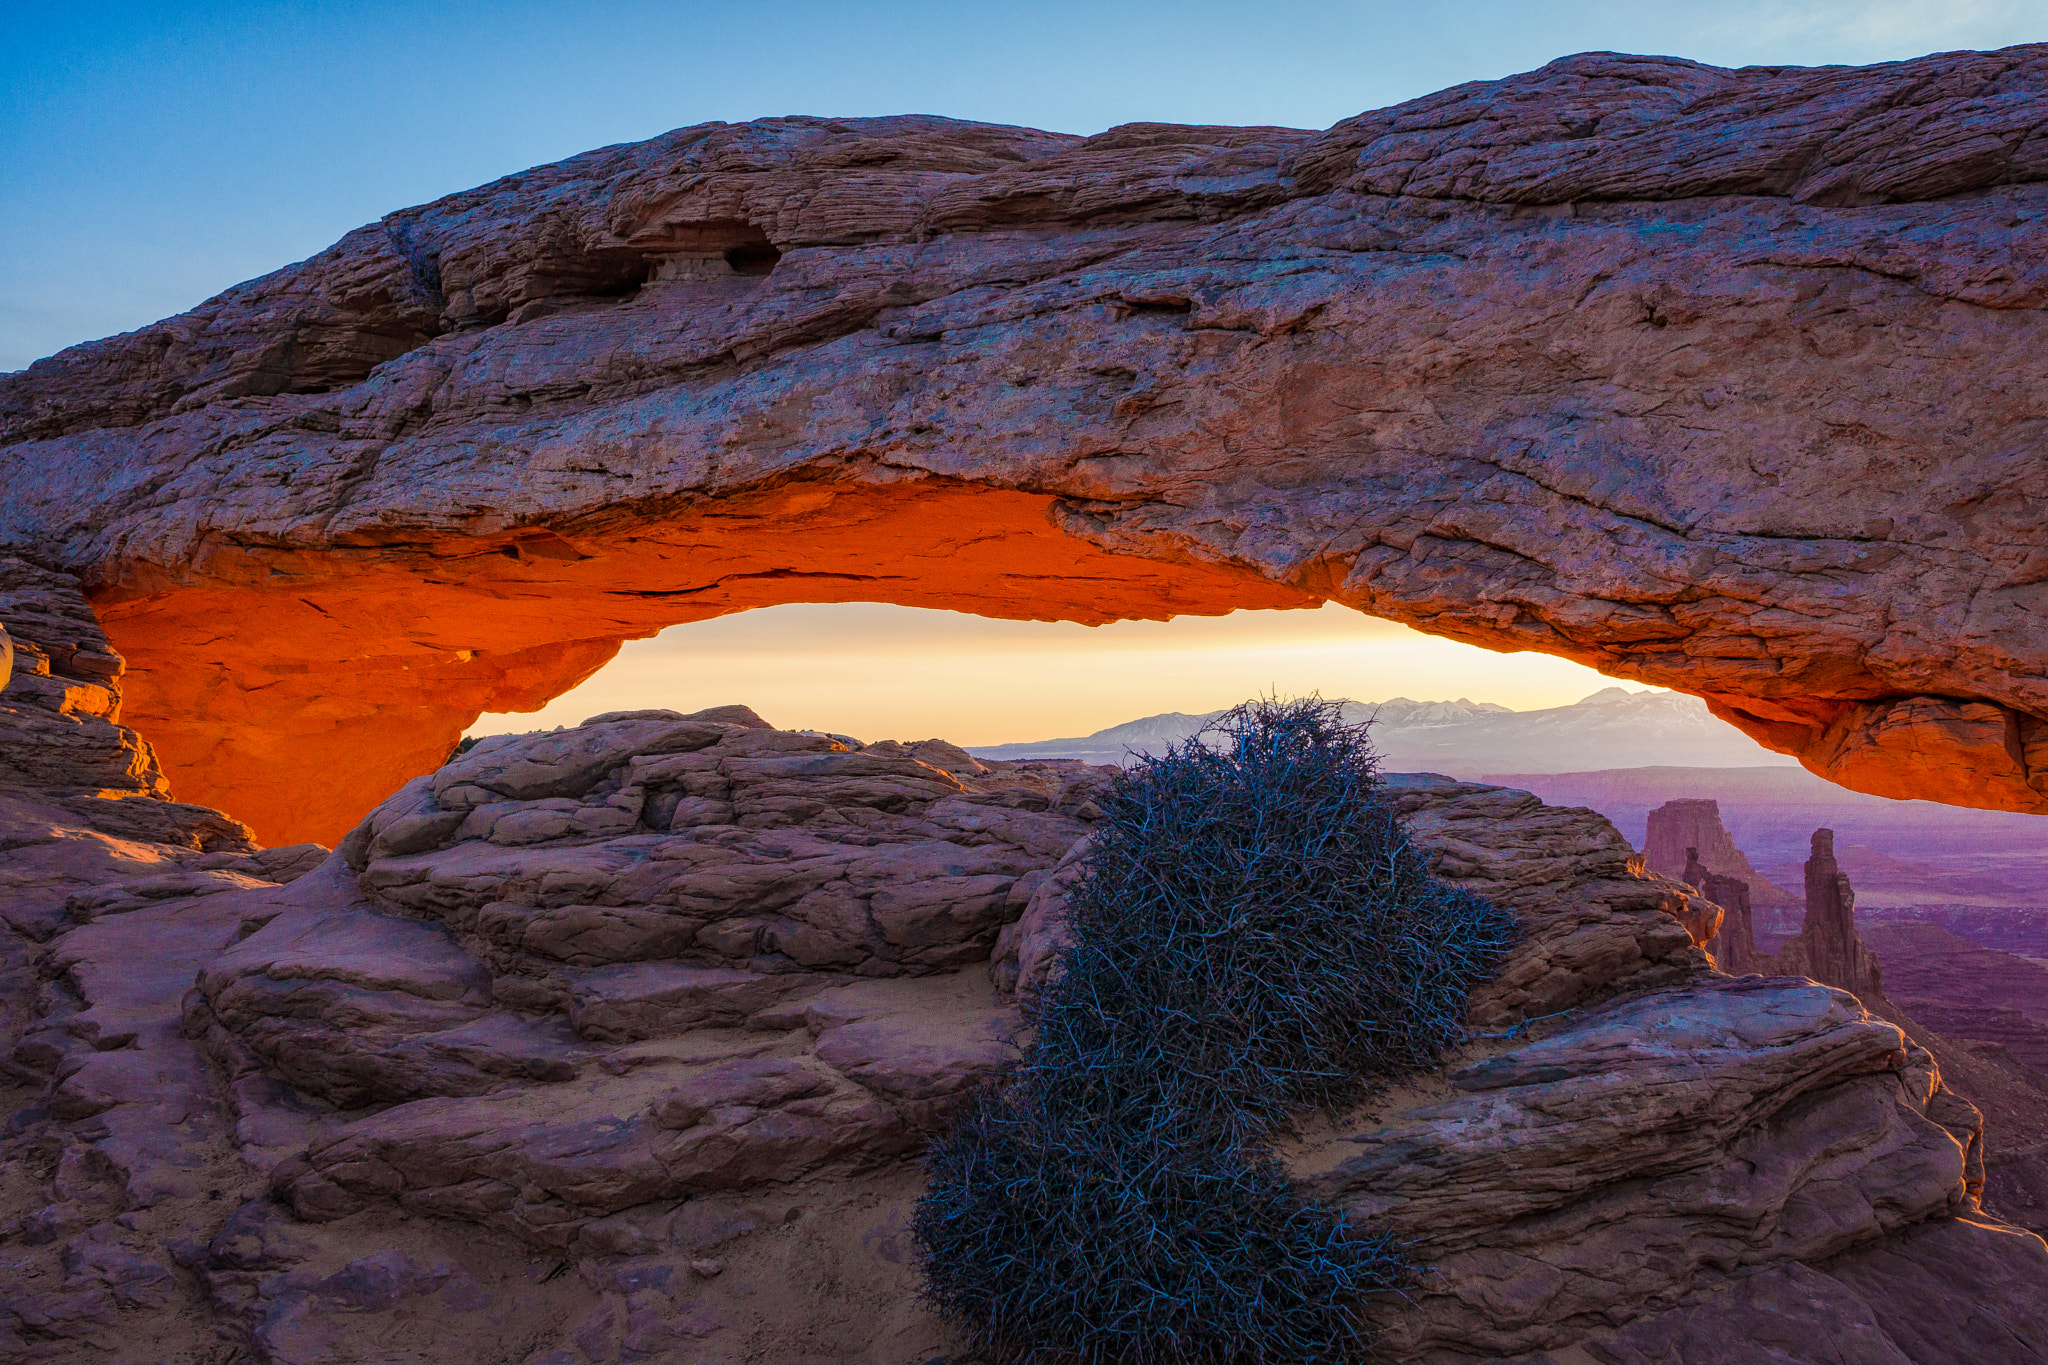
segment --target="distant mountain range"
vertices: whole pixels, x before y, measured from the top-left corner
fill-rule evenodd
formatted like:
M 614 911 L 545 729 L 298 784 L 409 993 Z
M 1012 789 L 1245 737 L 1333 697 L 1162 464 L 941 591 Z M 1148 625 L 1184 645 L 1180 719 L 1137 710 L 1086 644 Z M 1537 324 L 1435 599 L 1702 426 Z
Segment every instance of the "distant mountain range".
M 1343 702 L 1346 719 L 1372 722 L 1371 736 L 1386 771 L 1431 771 L 1462 777 L 1505 771 L 1537 773 L 1660 764 L 1700 768 L 1795 765 L 1795 760 L 1768 752 L 1732 726 L 1713 717 L 1700 699 L 1679 693 L 1631 692 L 1611 686 L 1568 706 L 1521 712 L 1487 702 L 1395 699 L 1380 703 Z M 972 749 L 977 756 L 1001 759 L 1078 758 L 1097 764 L 1123 764 L 1184 740 L 1222 713 L 1167 713 L 1128 722 L 1087 736 Z
M 1763 875 L 1799 895 L 1809 836 L 1819 826 L 1836 829 L 1838 853 L 1863 905 L 2048 905 L 2048 818 L 1881 798 L 1843 789 L 1766 750 L 1709 713 L 1701 700 L 1681 693 L 1634 693 L 1612 686 L 1569 706 L 1527 711 L 1465 700 L 1343 703 L 1347 720 L 1367 720 L 1385 772 L 1434 772 L 1528 790 L 1554 805 L 1589 807 L 1607 816 L 1636 847 L 1642 848 L 1648 810 L 1676 798 L 1717 799 L 1724 825 Z M 1184 740 L 1222 713 L 1169 713 L 1136 720 L 1083 737 L 976 748 L 977 756 L 1004 759 L 1069 757 L 1100 764 L 1125 764 Z

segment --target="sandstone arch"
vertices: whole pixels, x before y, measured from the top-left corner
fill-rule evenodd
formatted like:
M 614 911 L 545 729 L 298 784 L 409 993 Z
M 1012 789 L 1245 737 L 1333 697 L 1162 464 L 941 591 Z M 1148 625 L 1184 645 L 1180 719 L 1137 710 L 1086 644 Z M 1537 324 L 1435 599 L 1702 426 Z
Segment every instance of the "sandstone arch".
M 2042 308 L 2048 301 L 2048 45 L 1855 69 L 1727 71 L 1673 59 L 1592 54 L 1360 116 L 1325 132 L 1132 125 L 1088 139 L 930 118 L 715 123 L 585 155 L 385 218 L 316 256 L 142 331 L 73 349 L 0 382 L 0 545 L 81 576 L 130 668 L 128 718 L 155 741 L 179 795 L 240 813 L 269 840 L 332 838 L 398 780 L 431 764 L 476 711 L 537 705 L 662 625 L 775 601 L 870 599 L 1082 621 L 1336 601 L 1496 649 L 1538 649 L 1706 697 L 1718 713 L 1830 778 L 1875 793 L 2048 812 L 2048 556 Z

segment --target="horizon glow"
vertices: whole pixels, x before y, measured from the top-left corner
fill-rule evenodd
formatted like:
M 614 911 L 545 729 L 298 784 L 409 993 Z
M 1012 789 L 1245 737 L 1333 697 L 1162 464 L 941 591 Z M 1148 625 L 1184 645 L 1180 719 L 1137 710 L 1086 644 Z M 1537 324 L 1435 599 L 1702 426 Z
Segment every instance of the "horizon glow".
M 1119 622 L 1102 626 L 994 620 L 948 611 L 860 603 L 781 605 L 671 628 L 652 639 L 627 643 L 612 664 L 536 713 L 488 713 L 467 731 L 474 736 L 570 726 L 607 711 L 658 707 L 686 712 L 736 702 L 749 705 L 777 727 L 848 733 L 864 741 L 937 737 L 976 747 L 1083 735 L 1147 715 L 1217 711 L 1257 695 L 1320 695 L 1365 701 L 1470 699 L 1530 710 L 1571 704 L 1617 681 L 1571 661 L 1540 654 L 1497 654 L 1358 613 L 1337 603 L 1300 611 L 1238 611 L 1226 616 Z

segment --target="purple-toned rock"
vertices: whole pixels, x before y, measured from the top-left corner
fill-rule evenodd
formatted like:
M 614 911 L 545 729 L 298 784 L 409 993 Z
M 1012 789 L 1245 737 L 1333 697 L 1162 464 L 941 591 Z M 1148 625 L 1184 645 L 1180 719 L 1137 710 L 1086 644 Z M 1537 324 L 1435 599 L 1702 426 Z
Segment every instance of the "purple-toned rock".
M 1708 799 L 1688 798 L 1667 801 L 1648 813 L 1643 854 L 1649 870 L 1699 887 L 1701 883 L 1685 873 L 1689 859 L 1695 857 L 1706 871 L 1747 882 L 1753 905 L 1775 908 L 1790 905 L 1794 898 L 1767 880 L 1751 864 L 1722 823 L 1718 801 Z
M 1847 875 L 1841 871 L 1833 852 L 1833 830 L 1820 829 L 1811 836 L 1811 855 L 1805 865 L 1806 904 L 1800 935 L 1783 945 L 1767 965 L 1779 972 L 1807 976 L 1840 987 L 1881 1006 L 1884 1000 L 1880 966 L 1875 954 L 1863 943 L 1856 930 L 1854 893 Z

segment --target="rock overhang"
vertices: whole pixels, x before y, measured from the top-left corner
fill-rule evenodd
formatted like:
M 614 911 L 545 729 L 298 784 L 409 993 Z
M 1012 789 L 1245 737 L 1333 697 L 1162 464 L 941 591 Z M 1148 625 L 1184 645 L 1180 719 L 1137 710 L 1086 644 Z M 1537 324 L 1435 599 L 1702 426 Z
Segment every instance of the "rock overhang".
M 1624 677 L 1694 692 L 1761 741 L 1861 790 L 2015 809 L 2048 810 L 2048 576 L 2040 516 L 2041 331 L 2047 47 L 1858 68 L 1721 70 L 1672 59 L 1590 54 L 1353 118 L 1326 132 L 1130 125 L 1089 139 L 926 118 L 713 124 L 571 159 L 392 216 L 319 255 L 142 332 L 66 352 L 0 384 L 10 491 L 0 542 L 83 576 L 130 667 L 127 704 L 182 792 L 270 822 L 265 836 L 335 838 L 368 805 L 435 761 L 478 710 L 532 707 L 587 676 L 625 639 L 725 611 L 789 601 L 882 600 L 1011 616 L 1093 620 L 1337 602 L 1491 648 L 1551 651 Z M 274 772 L 287 753 L 330 774 L 316 794 Z

